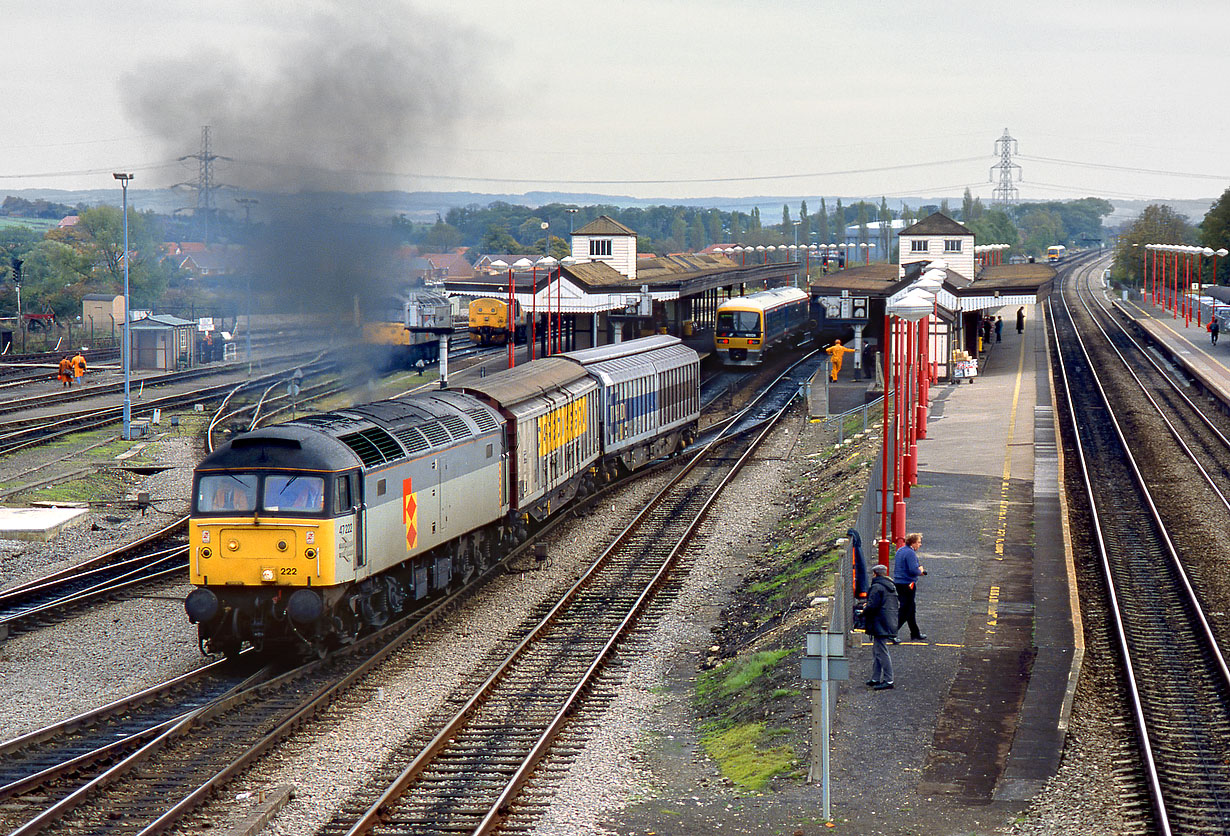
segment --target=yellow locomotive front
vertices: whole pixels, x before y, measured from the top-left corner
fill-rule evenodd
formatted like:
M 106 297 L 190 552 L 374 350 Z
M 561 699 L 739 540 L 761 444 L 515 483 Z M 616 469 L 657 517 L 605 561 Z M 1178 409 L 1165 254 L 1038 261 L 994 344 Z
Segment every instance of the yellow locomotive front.
M 468 312 L 470 340 L 475 344 L 480 346 L 501 345 L 507 344 L 510 327 L 517 328 L 517 309 L 515 301 L 513 323 L 509 322 L 507 302 L 496 298 L 481 298 L 471 301 Z
M 339 453 L 321 460 L 320 452 L 289 436 L 289 428 L 276 437 L 261 437 L 262 446 L 249 445 L 240 438 L 206 458 L 196 471 L 189 531 L 189 575 L 195 589 L 184 602 L 190 621 L 197 623 L 203 649 L 211 652 L 236 653 L 245 642 L 262 648 L 283 643 L 315 645 L 318 636 L 334 630 L 327 622 L 346 589 L 361 575 L 363 563 L 359 539 L 358 464 Z

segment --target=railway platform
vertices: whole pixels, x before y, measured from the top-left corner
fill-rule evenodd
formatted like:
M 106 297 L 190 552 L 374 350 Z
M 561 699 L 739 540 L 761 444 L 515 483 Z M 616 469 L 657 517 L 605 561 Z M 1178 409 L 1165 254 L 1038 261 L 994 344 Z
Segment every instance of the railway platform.
M 919 559 L 929 573 L 918 582 L 918 623 L 927 640 L 914 642 L 903 624 L 900 644 L 890 648 L 894 670 L 894 689 L 874 691 L 863 684 L 872 667 L 870 640 L 857 634 L 851 654 L 850 681 L 842 690 L 833 740 L 833 813 L 842 825 L 864 834 L 965 833 L 992 829 L 1019 812 L 1058 767 L 1082 653 L 1079 613 L 1059 489 L 1060 471 L 1042 307 L 1033 305 L 1021 336 L 1007 317 L 1002 342 L 994 346 L 974 386 L 934 386 L 927 439 L 919 443 L 919 483 L 908 500 L 907 529 L 924 535 Z
M 1230 343 L 1223 328 L 1217 345 L 1212 345 L 1210 333 L 1194 319 L 1187 325 L 1181 316 L 1177 317 L 1170 311 L 1142 300 L 1139 293 L 1133 293 L 1125 300 L 1115 300 L 1115 305 L 1133 319 L 1151 340 L 1165 353 L 1169 360 L 1180 368 L 1226 408 L 1230 408 Z

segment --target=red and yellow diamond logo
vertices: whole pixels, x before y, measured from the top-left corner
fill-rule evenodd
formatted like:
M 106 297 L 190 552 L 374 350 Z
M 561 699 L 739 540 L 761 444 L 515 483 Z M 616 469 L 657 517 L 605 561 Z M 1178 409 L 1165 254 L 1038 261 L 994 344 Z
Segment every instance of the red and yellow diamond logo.
M 417 544 L 417 505 L 416 496 L 413 491 L 411 478 L 403 479 L 403 494 L 402 498 L 403 510 L 403 521 L 406 531 L 407 551 L 415 548 Z

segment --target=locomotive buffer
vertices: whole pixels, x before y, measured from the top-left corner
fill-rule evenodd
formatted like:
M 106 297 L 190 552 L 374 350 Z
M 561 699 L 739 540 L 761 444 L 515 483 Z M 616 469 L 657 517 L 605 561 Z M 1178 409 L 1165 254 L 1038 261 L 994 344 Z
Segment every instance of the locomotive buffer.
M 447 389 L 448 347 L 449 338 L 453 331 L 453 325 L 451 321 L 446 321 L 436 316 L 435 312 L 423 306 L 409 305 L 407 312 L 407 318 L 405 329 L 411 333 L 427 333 L 437 335 L 439 342 L 439 377 L 441 389 Z

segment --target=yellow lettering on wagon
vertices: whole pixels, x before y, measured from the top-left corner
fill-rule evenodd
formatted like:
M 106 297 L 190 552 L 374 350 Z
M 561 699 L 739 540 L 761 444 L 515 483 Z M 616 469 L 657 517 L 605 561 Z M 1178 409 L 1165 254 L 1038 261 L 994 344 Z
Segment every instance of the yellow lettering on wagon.
M 538 418 L 538 455 L 548 454 L 564 444 L 583 435 L 587 428 L 587 403 L 584 398 L 571 404 L 557 408 Z

